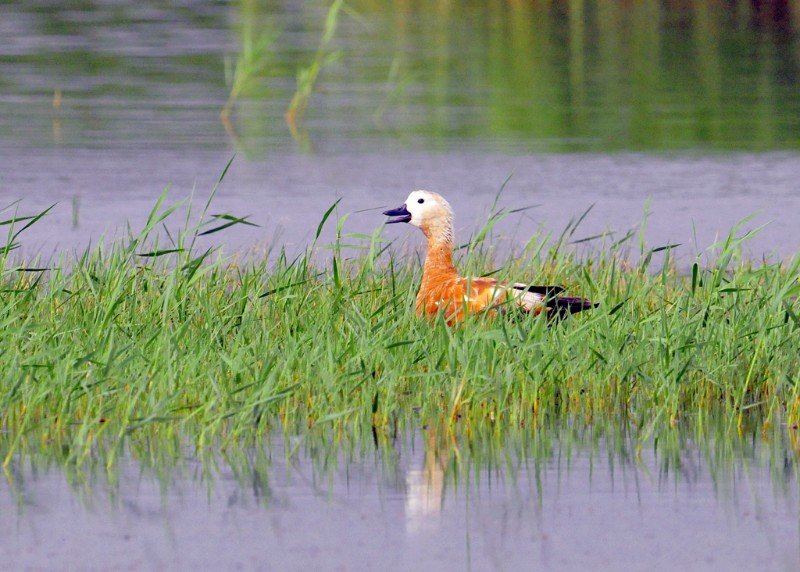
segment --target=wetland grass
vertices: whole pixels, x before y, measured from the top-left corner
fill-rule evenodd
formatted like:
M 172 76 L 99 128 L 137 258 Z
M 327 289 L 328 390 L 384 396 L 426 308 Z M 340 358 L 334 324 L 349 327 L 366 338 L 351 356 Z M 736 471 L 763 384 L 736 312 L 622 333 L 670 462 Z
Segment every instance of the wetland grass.
M 318 76 L 324 67 L 340 57 L 339 51 L 330 51 L 329 47 L 333 39 L 337 27 L 340 11 L 344 9 L 345 5 L 343 0 L 334 0 L 328 10 L 325 18 L 323 32 L 315 54 L 308 66 L 302 67 L 297 71 L 297 88 L 285 113 L 285 119 L 293 138 L 302 143 L 306 137 L 299 127 L 317 83 Z
M 203 214 L 199 223 L 183 222 L 180 230 L 167 232 L 180 206 L 158 202 L 142 232 L 48 263 L 22 263 L 11 256 L 25 224 L 48 224 L 43 214 L 6 220 L 9 240 L 2 252 L 0 292 L 0 372 L 0 453 L 6 465 L 24 452 L 54 451 L 71 462 L 84 462 L 101 450 L 105 464 L 112 466 L 124 440 L 184 439 L 199 448 L 212 444 L 224 448 L 277 430 L 293 435 L 317 428 L 334 439 L 356 428 L 371 427 L 377 440 L 414 420 L 458 427 L 467 434 L 529 431 L 568 418 L 587 424 L 615 421 L 631 425 L 645 441 L 654 431 L 689 423 L 700 428 L 712 416 L 721 416 L 733 432 L 747 424 L 751 413 L 792 436 L 800 419 L 798 391 L 800 320 L 800 257 L 785 263 L 750 263 L 740 250 L 748 235 L 738 227 L 707 255 L 699 256 L 688 274 L 677 271 L 669 249 L 641 249 L 631 257 L 626 239 L 580 257 L 566 245 L 568 234 L 555 241 L 535 235 L 521 253 L 499 263 L 479 234 L 461 251 L 460 268 L 471 273 L 535 277 L 600 302 L 600 308 L 550 327 L 542 318 L 470 320 L 456 329 L 416 318 L 413 309 L 421 266 L 385 239 L 380 215 L 372 236 L 345 234 L 345 216 L 338 221 L 336 242 L 320 254 L 316 244 L 296 257 L 283 252 L 248 260 L 197 248 L 196 237 L 249 221 L 236 216 Z M 332 224 L 333 206 L 318 226 Z M 653 256 L 664 257 L 654 270 Z
M 239 98 L 250 90 L 268 66 L 272 56 L 270 49 L 278 34 L 270 31 L 264 31 L 257 33 L 248 26 L 243 30 L 242 49 L 235 62 L 226 60 L 226 70 L 230 70 L 226 75 L 226 81 L 230 86 L 230 91 L 227 99 L 220 112 L 221 121 L 231 133 L 230 113 Z

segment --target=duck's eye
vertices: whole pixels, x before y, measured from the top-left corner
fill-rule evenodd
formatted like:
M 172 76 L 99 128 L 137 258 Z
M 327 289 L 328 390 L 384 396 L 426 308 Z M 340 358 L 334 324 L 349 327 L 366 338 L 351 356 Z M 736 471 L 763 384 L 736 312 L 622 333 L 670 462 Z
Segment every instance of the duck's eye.
M 419 198 L 417 202 L 420 204 L 423 204 L 425 202 L 423 198 Z

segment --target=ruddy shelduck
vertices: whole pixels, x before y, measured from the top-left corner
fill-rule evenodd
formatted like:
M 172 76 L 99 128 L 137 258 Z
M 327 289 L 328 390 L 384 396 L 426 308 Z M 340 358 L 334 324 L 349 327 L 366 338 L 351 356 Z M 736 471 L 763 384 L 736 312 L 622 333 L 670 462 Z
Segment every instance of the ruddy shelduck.
M 507 312 L 514 309 L 527 313 L 540 314 L 543 310 L 549 317 L 561 317 L 598 306 L 585 298 L 559 296 L 565 290 L 559 286 L 540 286 L 523 283 L 503 283 L 488 277 L 478 277 L 468 278 L 459 276 L 453 264 L 454 218 L 452 208 L 442 196 L 434 192 L 419 190 L 411 193 L 403 206 L 383 212 L 391 218 L 386 223 L 409 223 L 420 228 L 427 239 L 427 252 L 420 289 L 416 298 L 416 313 L 421 316 L 434 316 L 441 312 L 449 325 L 461 321 L 468 314 Z

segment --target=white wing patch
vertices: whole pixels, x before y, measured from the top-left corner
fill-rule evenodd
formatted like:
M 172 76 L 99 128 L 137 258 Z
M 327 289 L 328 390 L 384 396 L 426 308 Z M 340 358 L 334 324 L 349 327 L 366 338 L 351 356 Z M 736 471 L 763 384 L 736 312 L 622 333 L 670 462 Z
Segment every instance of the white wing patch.
M 515 283 L 508 290 L 509 293 L 518 304 L 527 311 L 531 311 L 543 305 L 545 301 L 545 297 L 542 293 L 527 291 L 528 285 L 523 283 Z

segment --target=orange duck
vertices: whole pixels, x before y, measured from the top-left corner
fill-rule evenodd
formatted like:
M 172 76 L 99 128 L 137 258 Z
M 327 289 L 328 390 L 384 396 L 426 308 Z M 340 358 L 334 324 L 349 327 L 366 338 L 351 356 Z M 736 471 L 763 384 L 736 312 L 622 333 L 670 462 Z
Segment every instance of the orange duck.
M 387 210 L 382 214 L 392 217 L 387 223 L 409 223 L 420 228 L 427 238 L 428 244 L 421 285 L 416 300 L 416 313 L 421 316 L 433 316 L 442 311 L 448 324 L 460 321 L 468 314 L 485 312 L 492 314 L 498 310 L 505 314 L 513 307 L 525 313 L 538 314 L 544 310 L 551 317 L 561 317 L 598 306 L 585 298 L 558 296 L 564 289 L 559 286 L 537 286 L 524 283 L 502 283 L 489 277 L 468 278 L 459 276 L 452 262 L 454 234 L 453 212 L 448 202 L 440 195 L 434 192 L 419 190 L 411 193 L 404 204 L 396 209 Z

